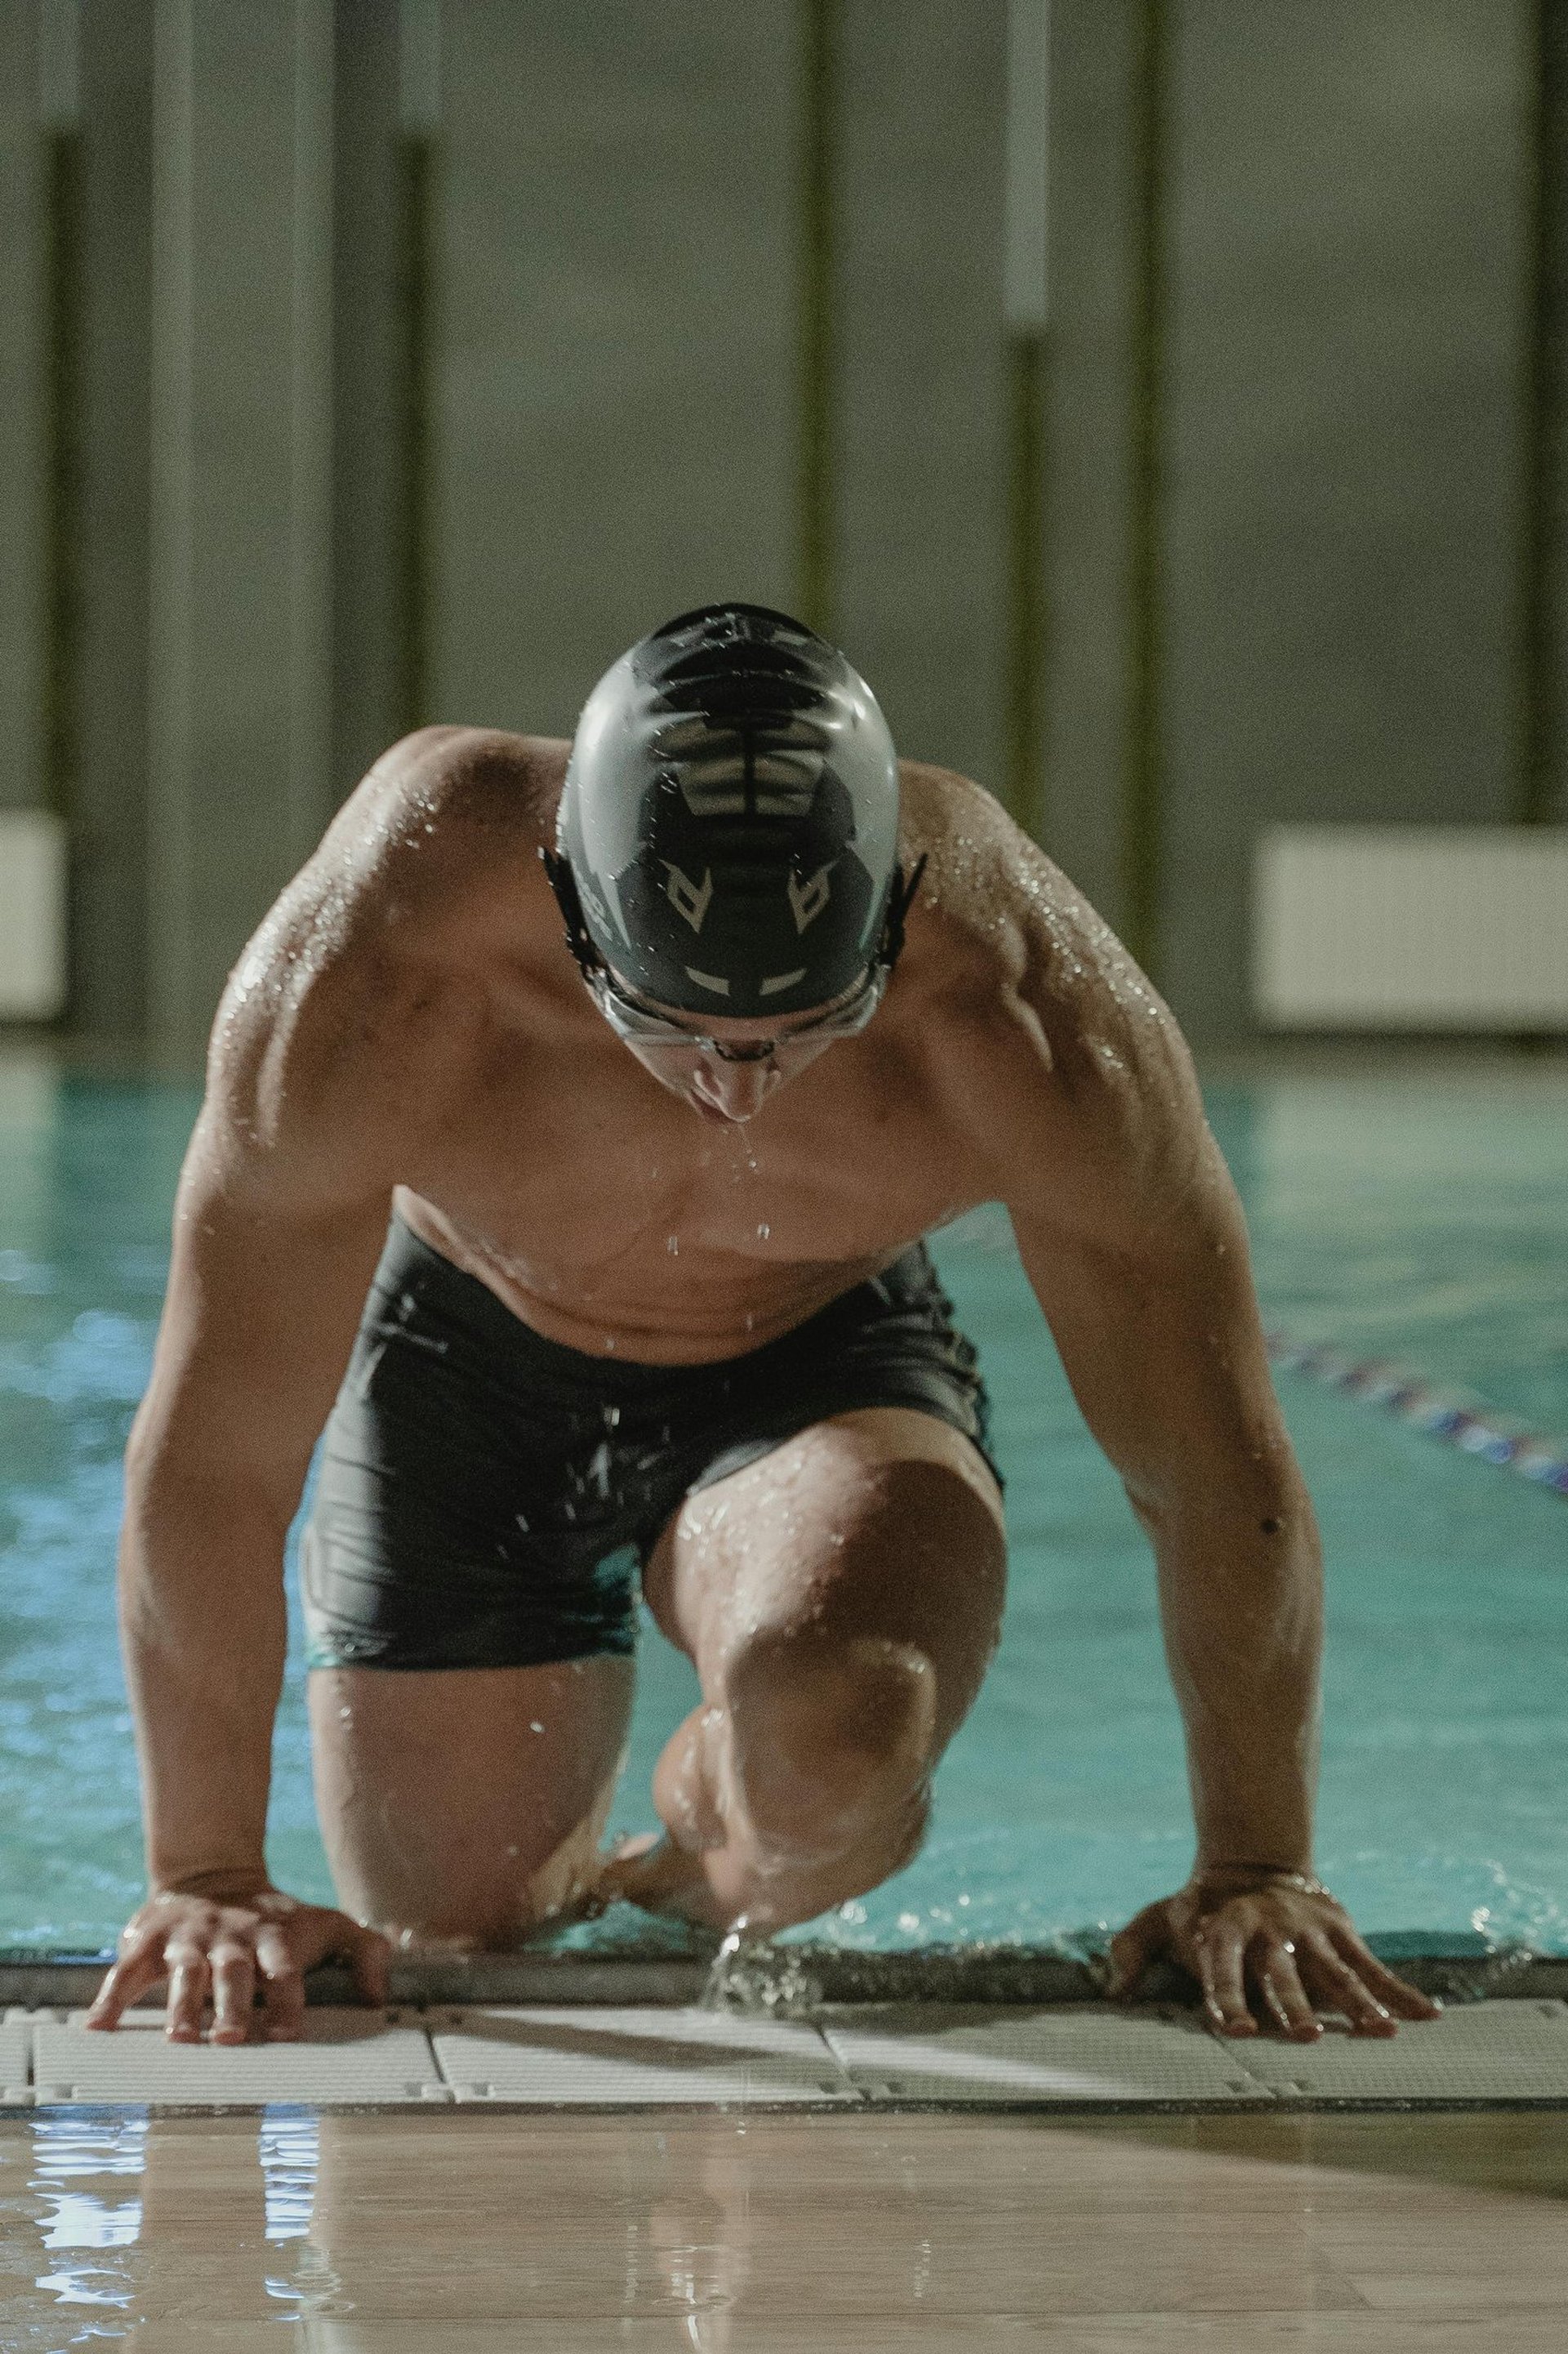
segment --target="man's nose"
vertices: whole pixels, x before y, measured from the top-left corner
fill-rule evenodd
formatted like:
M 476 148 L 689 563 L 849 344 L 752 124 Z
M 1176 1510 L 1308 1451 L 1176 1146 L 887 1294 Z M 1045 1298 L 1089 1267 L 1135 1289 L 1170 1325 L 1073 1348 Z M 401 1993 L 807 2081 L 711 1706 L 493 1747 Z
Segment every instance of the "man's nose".
M 781 1076 L 770 1060 L 736 1062 L 705 1056 L 698 1067 L 697 1088 L 708 1102 L 733 1120 L 740 1121 L 751 1118 L 779 1084 Z

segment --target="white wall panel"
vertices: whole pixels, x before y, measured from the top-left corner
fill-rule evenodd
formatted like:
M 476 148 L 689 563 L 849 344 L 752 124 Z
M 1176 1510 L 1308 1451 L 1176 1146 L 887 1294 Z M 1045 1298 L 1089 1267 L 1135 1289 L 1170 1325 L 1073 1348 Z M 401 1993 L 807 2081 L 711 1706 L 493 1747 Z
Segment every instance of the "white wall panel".
M 1568 829 L 1427 828 L 1277 828 L 1260 838 L 1255 866 L 1253 972 L 1255 1012 L 1266 1025 L 1285 1027 L 1488 1032 L 1568 1028 Z

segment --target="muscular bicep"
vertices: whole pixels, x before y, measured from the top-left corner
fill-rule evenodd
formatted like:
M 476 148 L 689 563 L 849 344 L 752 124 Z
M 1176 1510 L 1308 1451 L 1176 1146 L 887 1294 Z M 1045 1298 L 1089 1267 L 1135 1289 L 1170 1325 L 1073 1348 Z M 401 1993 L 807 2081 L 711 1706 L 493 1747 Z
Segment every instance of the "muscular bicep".
M 1203 1481 L 1273 1480 L 1290 1461 L 1269 1374 L 1242 1211 L 1227 1170 L 1207 1125 L 1187 1054 L 1172 1029 L 1143 1052 L 1079 1071 L 1049 1120 L 1049 1136 L 1014 1168 L 1007 1200 L 1025 1270 L 1050 1325 L 1086 1420 L 1141 1506 Z
M 220 1479 L 265 1496 L 286 1519 L 292 1513 L 313 1446 L 341 1380 L 386 1230 L 391 1184 L 375 1172 L 324 1169 L 317 1175 L 249 1164 L 209 1106 L 192 1138 L 175 1206 L 170 1279 L 150 1384 L 132 1437 L 132 1465 Z
M 1072 1386 L 1091 1429 L 1140 1501 L 1206 1465 L 1220 1476 L 1277 1453 L 1278 1422 L 1238 1212 L 1223 1198 L 1184 1204 L 1178 1232 L 1157 1233 L 1130 1248 L 1026 1209 L 1012 1211 L 1021 1256 L 1057 1344 Z

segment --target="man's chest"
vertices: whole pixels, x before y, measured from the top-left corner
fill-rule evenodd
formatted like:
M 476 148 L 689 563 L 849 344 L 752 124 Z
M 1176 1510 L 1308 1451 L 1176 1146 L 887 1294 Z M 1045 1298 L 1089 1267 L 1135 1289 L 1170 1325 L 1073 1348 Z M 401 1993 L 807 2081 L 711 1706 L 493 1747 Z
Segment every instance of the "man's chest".
M 617 1260 L 745 1258 L 790 1264 L 874 1258 L 941 1223 L 984 1193 L 971 1154 L 919 1088 L 810 1087 L 803 1080 L 742 1125 L 710 1127 L 684 1104 L 645 1088 L 620 1092 L 564 1085 L 552 1090 L 493 1091 L 442 1138 L 428 1166 L 407 1178 L 414 1189 L 504 1259 L 585 1270 Z

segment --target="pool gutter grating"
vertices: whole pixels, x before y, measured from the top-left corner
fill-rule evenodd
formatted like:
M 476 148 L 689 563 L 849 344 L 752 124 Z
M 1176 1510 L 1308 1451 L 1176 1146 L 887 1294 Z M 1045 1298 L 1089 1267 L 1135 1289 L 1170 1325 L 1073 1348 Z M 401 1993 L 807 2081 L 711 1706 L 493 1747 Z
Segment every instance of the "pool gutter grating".
M 1193 2016 L 1164 2007 L 839 2006 L 799 2020 L 694 2010 L 496 2007 L 433 2013 L 417 2025 L 406 2013 L 314 2010 L 309 2042 L 228 2048 L 168 2044 L 159 2013 L 143 2012 L 114 2036 L 87 2031 L 79 2017 L 7 2015 L 0 2030 L 1 2107 L 210 2115 L 257 2110 L 606 2112 L 653 2109 L 739 2112 L 1013 2111 L 1037 2114 L 1568 2109 L 1568 2002 L 1509 1999 L 1472 2006 L 1383 2041 L 1332 2031 L 1315 2044 L 1212 2038 Z

